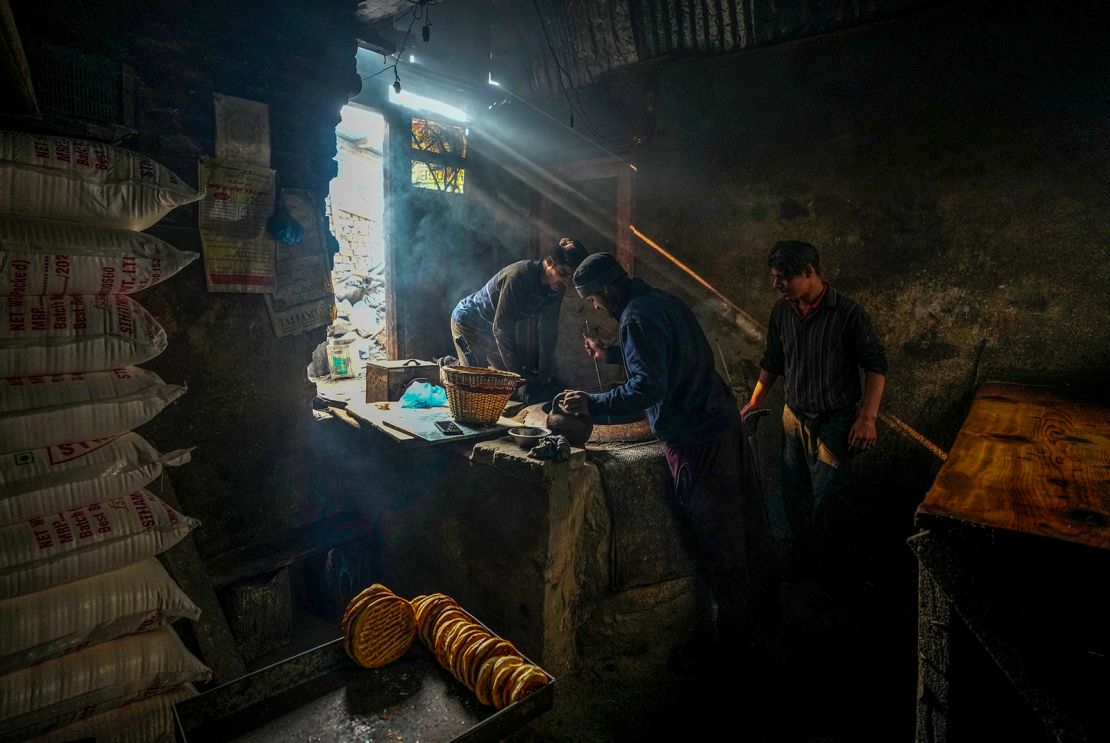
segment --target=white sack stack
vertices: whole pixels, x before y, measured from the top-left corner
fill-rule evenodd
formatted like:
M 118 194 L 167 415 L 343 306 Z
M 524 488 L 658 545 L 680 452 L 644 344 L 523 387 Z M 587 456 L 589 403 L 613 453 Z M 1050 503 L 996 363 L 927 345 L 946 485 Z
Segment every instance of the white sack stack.
M 0 452 L 20 452 L 61 443 L 77 442 L 118 435 L 149 421 L 168 404 L 186 392 L 184 387 L 166 384 L 157 374 L 137 367 L 127 367 L 103 372 L 0 379 Z
M 201 195 L 168 169 L 148 157 L 119 147 L 61 136 L 8 132 L 0 132 L 0 213 L 75 222 L 137 231 L 149 228 L 174 208 L 200 199 Z
M 186 649 L 170 627 L 131 635 L 85 648 L 0 677 L 0 719 L 5 720 L 4 735 L 17 740 L 28 738 L 144 697 L 174 689 L 182 684 L 208 680 L 211 672 Z
M 119 569 L 22 596 L 0 601 L 0 675 L 70 651 L 137 632 L 160 628 L 179 618 L 199 619 L 200 609 L 180 590 L 156 558 L 149 558 Z
M 165 350 L 167 341 L 164 329 L 139 303 L 126 294 L 110 295 L 66 295 L 7 297 L 0 308 L 0 377 L 85 373 L 106 370 L 145 362 Z
M 0 599 L 11 598 L 113 570 L 161 553 L 178 542 L 200 523 L 182 515 L 143 488 L 120 497 L 87 504 L 70 510 L 35 517 L 25 522 L 0 528 Z
M 89 502 L 111 498 L 148 485 L 160 476 L 165 465 L 175 466 L 188 463 L 191 450 L 178 450 L 165 454 L 158 452 L 139 434 L 130 432 L 113 436 L 34 449 L 0 454 L 0 527 L 27 520 L 37 515 L 67 510 Z
M 161 454 L 131 429 L 145 423 L 186 391 L 137 366 L 164 351 L 167 337 L 161 325 L 131 296 L 172 276 L 198 257 L 141 232 L 177 206 L 198 200 L 201 196 L 169 170 L 145 156 L 118 147 L 57 136 L 0 132 L 0 675 L 0 741 L 45 734 L 47 740 L 93 739 L 143 742 L 172 740 L 172 702 L 196 694 L 190 683 L 209 680 L 210 671 L 186 649 L 168 625 L 177 618 L 198 619 L 199 609 L 182 593 L 154 556 L 173 546 L 198 525 L 143 488 L 161 476 L 164 466 L 188 462 L 189 450 Z
M 69 294 L 131 294 L 162 282 L 175 274 L 198 257 L 198 253 L 179 250 L 154 236 L 139 232 L 25 217 L 0 216 L 0 295 L 27 296 Z
M 173 704 L 197 696 L 195 688 L 190 684 L 184 684 L 161 693 L 86 718 L 55 731 L 33 739 L 32 743 L 70 743 L 83 740 L 94 740 L 98 743 L 176 743 Z

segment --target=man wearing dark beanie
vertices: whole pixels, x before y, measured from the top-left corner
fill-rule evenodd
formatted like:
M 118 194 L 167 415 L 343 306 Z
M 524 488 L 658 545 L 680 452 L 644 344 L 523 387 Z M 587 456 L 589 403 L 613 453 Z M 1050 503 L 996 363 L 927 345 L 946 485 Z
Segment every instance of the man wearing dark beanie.
M 773 586 L 763 569 L 770 560 L 758 552 L 771 542 L 759 488 L 743 488 L 745 451 L 738 405 L 733 393 L 715 369 L 714 356 L 705 335 L 689 307 L 676 297 L 628 275 L 611 254 L 599 253 L 588 256 L 574 273 L 575 289 L 597 309 L 606 311 L 619 321 L 619 344 L 609 345 L 587 337 L 586 352 L 595 359 L 625 365 L 629 381 L 604 393 L 567 392 L 563 404 L 565 412 L 622 415 L 644 410 L 651 429 L 665 443 L 665 456 L 674 484 L 670 504 L 684 530 L 700 574 L 717 605 L 716 627 L 711 624 L 712 603 L 702 591 L 700 598 L 702 623 L 690 650 L 738 654 L 753 644 L 758 619 L 774 614 Z

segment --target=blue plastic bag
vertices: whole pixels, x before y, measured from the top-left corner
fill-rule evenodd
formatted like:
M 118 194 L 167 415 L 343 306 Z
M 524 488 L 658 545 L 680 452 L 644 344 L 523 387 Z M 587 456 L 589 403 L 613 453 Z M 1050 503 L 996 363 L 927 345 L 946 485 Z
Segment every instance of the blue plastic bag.
M 445 388 L 423 380 L 414 380 L 400 397 L 401 408 L 424 408 L 447 406 L 447 398 Z

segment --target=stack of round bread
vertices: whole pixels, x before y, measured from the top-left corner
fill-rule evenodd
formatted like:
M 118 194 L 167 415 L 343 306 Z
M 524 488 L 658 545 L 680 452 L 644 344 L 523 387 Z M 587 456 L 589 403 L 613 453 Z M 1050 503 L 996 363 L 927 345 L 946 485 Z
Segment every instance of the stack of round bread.
M 411 603 L 415 613 L 417 630 L 421 638 L 443 667 L 450 671 L 454 677 L 474 692 L 480 702 L 501 709 L 520 700 L 549 682 L 546 673 L 536 665 L 527 662 L 511 643 L 491 633 L 477 623 L 450 597 L 439 593 L 414 598 Z
M 373 584 L 353 598 L 347 607 L 342 620 L 344 636 L 344 647 L 349 656 L 362 666 L 369 668 L 378 668 L 396 660 L 404 654 L 413 642 L 416 632 L 415 618 L 413 608 L 407 600 L 394 594 L 391 590 L 379 584 Z

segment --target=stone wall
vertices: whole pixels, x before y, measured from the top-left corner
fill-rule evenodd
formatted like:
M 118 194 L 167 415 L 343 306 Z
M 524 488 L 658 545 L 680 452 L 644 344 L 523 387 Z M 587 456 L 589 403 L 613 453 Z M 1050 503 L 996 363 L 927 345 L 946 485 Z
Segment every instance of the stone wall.
M 95 3 L 31 2 L 17 0 L 11 6 L 25 45 L 48 42 L 129 65 L 138 79 L 138 131 L 118 143 L 153 157 L 192 183 L 196 183 L 198 156 L 214 153 L 213 92 L 266 102 L 271 108 L 272 163 L 284 187 L 308 189 L 318 195 L 321 211 L 330 178 L 334 177 L 335 130 L 340 107 L 359 86 L 354 73 L 355 31 L 348 24 L 353 3 L 248 2 L 226 4 L 113 0 Z M 323 330 L 283 339 L 275 339 L 261 295 L 208 294 L 200 260 L 178 276 L 137 298 L 167 329 L 169 349 L 146 366 L 170 382 L 187 384 L 190 392 L 140 431 L 162 450 L 196 445 L 192 464 L 173 471 L 174 484 L 185 511 L 205 523 L 195 536 L 203 553 L 212 554 L 286 524 L 325 515 L 332 506 L 312 493 L 312 460 L 307 454 L 313 390 L 304 373 L 314 347 L 323 337 Z M 181 249 L 199 251 L 196 208 L 179 208 L 150 231 Z
M 1108 151 L 1100 133 L 1110 121 L 1110 102 L 1100 84 L 1110 70 L 1097 34 L 1045 10 L 1018 3 L 1005 18 L 974 4 L 835 35 L 673 68 L 659 76 L 657 136 L 638 156 L 637 209 L 642 226 L 762 321 L 773 303 L 765 260 L 774 240 L 805 239 L 820 247 L 825 277 L 868 309 L 885 342 L 891 366 L 884 407 L 947 449 L 961 423 L 975 385 L 985 377 L 1073 386 L 1105 379 L 1110 365 L 1110 327 L 1089 308 L 1109 306 L 1110 292 L 1099 278 L 1110 268 L 1110 221 L 1101 205 Z M 897 548 L 940 462 L 884 427 L 881 446 L 856 462 L 861 472 L 858 536 Z M 759 353 L 753 348 L 731 363 L 752 380 Z
M 1025 3 L 965 3 L 816 38 L 715 57 L 675 61 L 609 77 L 581 93 L 582 104 L 596 120 L 624 122 L 645 140 L 634 150 L 636 226 L 697 271 L 763 324 L 774 302 L 765 259 L 776 239 L 806 239 L 821 249 L 825 277 L 868 309 L 886 344 L 891 366 L 884 407 L 946 449 L 953 441 L 976 383 L 986 378 L 1091 387 L 1106 379 L 1110 361 L 1110 328 L 1096 309 L 1110 305 L 1104 274 L 1110 269 L 1110 219 L 1103 208 L 1110 102 L 1103 84 L 1110 70 L 1103 48 L 1104 28 L 1081 14 Z M 940 462 L 918 445 L 881 426 L 879 447 L 856 461 L 860 490 L 850 528 L 855 542 L 910 562 L 902 540 L 912 531 L 913 510 L 931 483 Z M 641 274 L 680 293 L 697 306 L 712 342 L 721 342 L 737 391 L 746 395 L 757 376 L 761 349 L 707 293 L 636 245 Z M 581 139 L 548 129 L 543 137 L 509 106 L 499 115 L 554 152 L 585 149 Z M 778 443 L 773 418 L 761 434 L 765 473 L 773 489 Z M 566 121 L 566 102 L 559 97 L 546 104 L 553 117 Z

